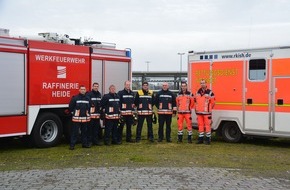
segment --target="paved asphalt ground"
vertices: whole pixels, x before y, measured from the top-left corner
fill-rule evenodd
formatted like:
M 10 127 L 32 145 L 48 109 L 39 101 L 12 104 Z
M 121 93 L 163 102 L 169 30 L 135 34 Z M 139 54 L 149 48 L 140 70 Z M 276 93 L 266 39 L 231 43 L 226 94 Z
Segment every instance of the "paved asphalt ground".
M 66 169 L 44 170 L 12 171 L 4 171 L 0 172 L 0 190 L 24 189 L 35 190 L 33 189 L 49 190 L 53 189 L 56 190 L 69 189 L 67 190 L 80 189 L 84 190 L 89 189 L 125 189 L 129 190 L 150 189 L 206 189 L 221 190 L 228 189 L 232 190 L 257 189 L 270 190 L 275 189 L 281 189 L 286 190 L 290 189 L 290 179 L 258 177 L 252 177 L 243 175 L 237 170 L 226 169 L 198 168 L 185 167 L 183 168 L 163 167 L 159 168 L 153 167 L 132 168 L 124 167 L 102 167 L 98 168 L 84 168 Z

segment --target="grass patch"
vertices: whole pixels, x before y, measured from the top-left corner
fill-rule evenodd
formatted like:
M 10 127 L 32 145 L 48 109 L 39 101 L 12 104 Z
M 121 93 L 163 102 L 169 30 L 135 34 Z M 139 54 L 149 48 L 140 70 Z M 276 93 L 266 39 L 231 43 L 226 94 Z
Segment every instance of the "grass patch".
M 146 139 L 147 133 L 145 125 L 141 143 L 127 143 L 124 141 L 122 145 L 100 146 L 94 146 L 89 149 L 81 148 L 80 144 L 76 145 L 75 151 L 69 151 L 69 145 L 64 142 L 56 147 L 43 149 L 33 148 L 27 147 L 20 139 L 1 139 L 0 152 L 0 170 L 4 171 L 10 170 L 55 169 L 83 167 L 109 167 L 113 166 L 120 167 L 207 167 L 224 168 L 241 169 L 244 171 L 251 171 L 252 174 L 262 175 L 279 176 L 290 178 L 290 140 L 277 138 L 269 140 L 249 139 L 242 143 L 232 144 L 223 142 L 213 134 L 213 143 L 209 146 L 205 145 L 189 144 L 185 142 L 177 145 L 177 127 L 172 127 L 172 135 L 173 143 L 168 143 L 164 142 L 160 143 L 151 143 Z M 156 139 L 157 137 L 157 125 L 154 125 L 154 133 Z M 194 141 L 198 138 L 195 130 L 194 135 Z M 172 126 L 176 126 L 175 120 Z M 135 129 L 132 136 L 135 137 Z

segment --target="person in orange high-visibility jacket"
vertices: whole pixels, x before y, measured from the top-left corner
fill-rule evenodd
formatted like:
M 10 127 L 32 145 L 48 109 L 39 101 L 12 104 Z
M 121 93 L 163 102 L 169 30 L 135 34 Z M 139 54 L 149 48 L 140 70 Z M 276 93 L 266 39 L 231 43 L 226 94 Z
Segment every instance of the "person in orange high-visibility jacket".
M 182 83 L 181 81 L 181 89 L 177 96 L 176 101 L 177 110 L 178 116 L 177 115 L 178 125 L 178 143 L 180 143 L 182 142 L 183 134 L 183 122 L 185 118 L 188 132 L 188 143 L 192 143 L 192 122 L 191 111 L 194 107 L 194 101 L 193 94 L 187 90 L 187 83 L 183 81 Z
M 196 111 L 198 125 L 199 135 L 198 139 L 197 144 L 202 144 L 204 140 L 204 135 L 206 135 L 205 141 L 204 143 L 209 145 L 211 140 L 211 130 L 212 114 L 212 110 L 215 104 L 215 98 L 214 94 L 211 90 L 207 88 L 206 81 L 203 79 L 200 81 L 201 87 L 197 92 L 195 96 L 195 113 Z

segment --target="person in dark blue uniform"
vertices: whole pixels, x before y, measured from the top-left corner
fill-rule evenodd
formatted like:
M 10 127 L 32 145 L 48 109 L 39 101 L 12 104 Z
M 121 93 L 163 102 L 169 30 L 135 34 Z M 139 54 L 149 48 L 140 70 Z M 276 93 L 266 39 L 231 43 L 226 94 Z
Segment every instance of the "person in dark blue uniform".
M 70 150 L 74 150 L 78 137 L 79 133 L 79 127 L 81 130 L 81 137 L 82 147 L 85 148 L 90 148 L 87 137 L 87 127 L 90 120 L 90 113 L 89 115 L 90 109 L 90 101 L 86 95 L 86 87 L 82 85 L 81 85 L 79 89 L 79 94 L 75 96 L 73 96 L 69 104 L 69 109 L 72 114 L 72 121 L 73 123 L 71 129 L 71 131 Z
M 148 136 L 150 142 L 154 142 L 153 127 L 152 120 L 153 110 L 154 100 L 154 96 L 153 91 L 148 89 L 148 81 L 147 83 L 146 81 L 142 83 L 142 89 L 137 92 L 134 102 L 137 108 L 138 117 L 138 121 L 136 135 L 136 142 L 140 142 L 141 138 L 142 129 L 145 118 L 147 122 Z
M 131 129 L 133 122 L 133 115 L 135 106 L 134 101 L 134 92 L 130 89 L 131 83 L 130 81 L 125 81 L 124 85 L 124 89 L 118 92 L 118 93 L 120 100 L 120 107 L 121 107 L 120 111 L 122 119 L 121 120 L 119 124 L 118 131 L 118 142 L 121 143 L 122 141 L 122 137 L 124 125 L 126 124 L 126 142 L 134 142 L 132 139 L 132 129 Z
M 95 82 L 92 86 L 92 90 L 86 94 L 90 100 L 90 110 L 91 120 L 88 127 L 88 142 L 91 146 L 91 144 L 97 145 L 101 145 L 99 137 L 100 137 L 99 133 L 103 131 L 101 131 L 102 129 L 100 123 L 100 108 L 101 94 L 98 90 L 99 86 L 99 84 Z
M 101 108 L 103 112 L 105 115 L 105 128 L 104 141 L 105 145 L 110 145 L 110 136 L 112 139 L 112 144 L 119 144 L 117 140 L 117 129 L 120 117 L 120 101 L 119 97 L 117 93 L 115 93 L 116 89 L 114 85 L 110 85 L 109 89 L 109 93 L 104 95 L 102 99 L 101 100 Z
M 167 82 L 162 83 L 162 88 L 157 94 L 155 100 L 155 104 L 158 110 L 158 121 L 159 125 L 158 134 L 158 142 L 162 142 L 164 138 L 164 123 L 166 123 L 166 141 L 168 142 L 172 142 L 171 137 L 171 131 L 172 115 L 176 115 L 176 97 L 173 92 L 169 90 L 169 87 Z

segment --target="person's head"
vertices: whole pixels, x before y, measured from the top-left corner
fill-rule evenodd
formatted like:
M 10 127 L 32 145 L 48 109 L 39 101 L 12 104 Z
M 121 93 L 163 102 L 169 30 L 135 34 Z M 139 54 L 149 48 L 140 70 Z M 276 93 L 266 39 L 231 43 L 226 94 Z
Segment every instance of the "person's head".
M 148 81 L 147 83 L 146 81 L 142 83 L 142 89 L 146 91 L 149 89 Z
M 162 84 L 162 88 L 164 91 L 168 90 L 169 86 L 167 82 L 165 82 Z
M 94 82 L 92 86 L 92 88 L 94 91 L 98 91 L 99 88 L 99 84 L 96 82 Z
M 84 85 L 80 85 L 79 92 L 80 94 L 85 95 L 86 91 L 86 87 Z
M 182 81 L 181 84 L 181 90 L 184 92 L 188 91 L 187 90 L 187 83 L 184 81 Z
M 131 82 L 129 81 L 125 81 L 124 86 L 124 87 L 126 90 L 130 90 Z
M 202 89 L 206 89 L 207 85 L 205 84 L 207 83 L 205 79 L 201 79 L 200 84 Z
M 110 85 L 109 88 L 109 93 L 115 93 L 116 90 L 115 85 Z

